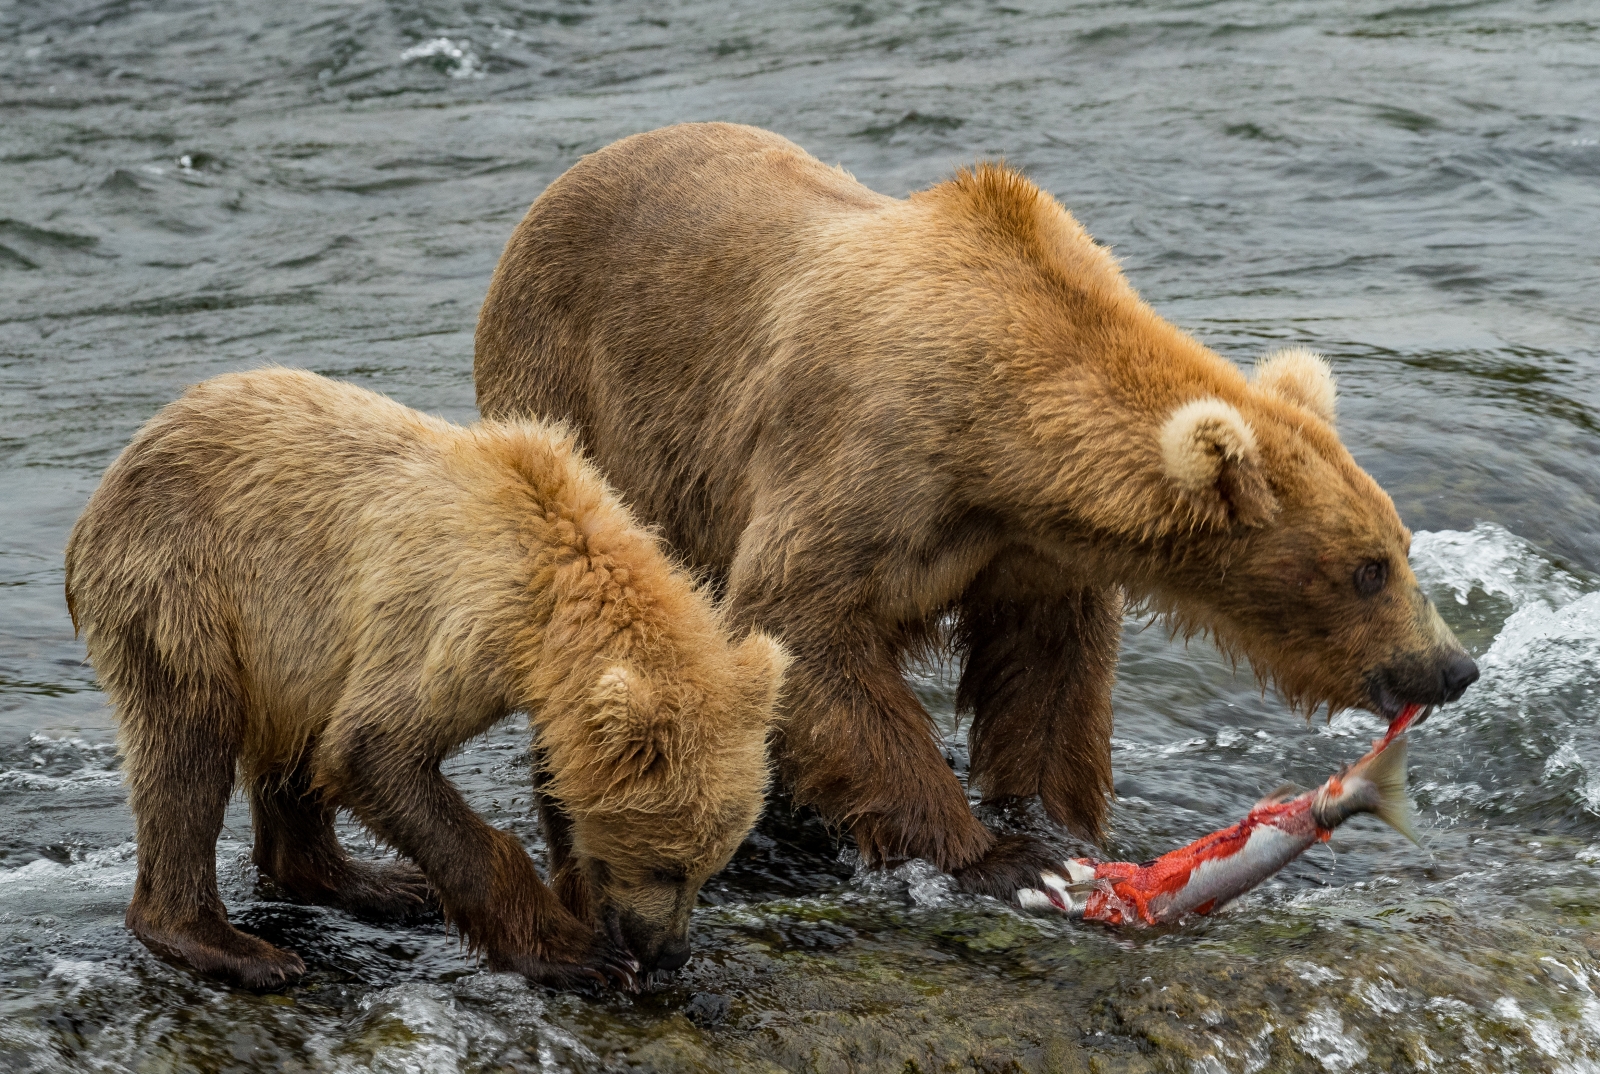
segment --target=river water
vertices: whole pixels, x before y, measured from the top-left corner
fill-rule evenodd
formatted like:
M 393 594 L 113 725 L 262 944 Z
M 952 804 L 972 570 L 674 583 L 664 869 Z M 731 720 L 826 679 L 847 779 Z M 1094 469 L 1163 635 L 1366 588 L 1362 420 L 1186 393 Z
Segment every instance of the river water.
M 545 1070 L 1600 1071 L 1600 394 L 1600 20 L 1591 2 L 1390 2 L 814 3 L 330 0 L 277 4 L 58 0 L 0 7 L 0 1070 Z M 471 420 L 473 320 L 501 245 L 533 196 L 580 155 L 633 131 L 713 117 L 775 128 L 879 190 L 902 195 L 980 157 L 1005 156 L 1071 207 L 1160 311 L 1242 364 L 1278 343 L 1310 344 L 1331 357 L 1341 382 L 1342 434 L 1417 531 L 1415 568 L 1484 670 L 1477 686 L 1412 736 L 1411 775 L 1426 847 L 1360 819 L 1217 918 L 1160 931 L 1112 933 L 960 896 L 923 866 L 862 876 L 818 823 L 778 810 L 705 892 L 693 926 L 697 958 L 673 980 L 640 997 L 554 995 L 476 968 L 436 921 L 398 930 L 270 900 L 249 871 L 247 811 L 235 804 L 219 849 L 224 894 L 235 920 L 304 955 L 306 982 L 276 995 L 227 990 L 155 959 L 121 928 L 135 853 L 108 713 L 63 608 L 61 546 L 100 473 L 142 421 L 192 381 L 270 362 L 310 367 L 457 420 Z M 1142 859 L 1229 822 L 1281 780 L 1311 785 L 1363 751 L 1378 723 L 1358 713 L 1307 726 L 1213 654 L 1131 621 L 1116 699 L 1116 804 L 1108 855 Z M 526 733 L 509 723 L 450 762 L 476 806 L 542 852 L 527 810 Z M 963 766 L 948 669 L 928 668 L 922 690 Z

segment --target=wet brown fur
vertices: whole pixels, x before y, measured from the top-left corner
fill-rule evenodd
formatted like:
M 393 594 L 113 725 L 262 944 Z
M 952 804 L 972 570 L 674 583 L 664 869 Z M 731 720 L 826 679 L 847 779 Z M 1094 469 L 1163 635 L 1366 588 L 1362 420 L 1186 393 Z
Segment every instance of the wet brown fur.
M 1112 259 L 1055 200 L 1013 170 L 984 164 L 901 201 L 875 193 L 773 133 L 729 124 L 691 124 L 633 136 L 583 159 L 541 194 L 506 246 L 479 319 L 475 371 L 479 407 L 489 417 L 536 413 L 572 421 L 591 457 L 690 563 L 711 573 L 739 621 L 773 630 L 794 652 L 778 761 L 797 795 L 852 831 L 870 860 L 923 856 L 989 891 L 985 872 L 1017 873 L 1017 846 L 995 847 L 934 744 L 927 716 L 904 681 L 901 666 L 953 613 L 964 667 L 959 700 L 974 713 L 971 781 L 990 800 L 1038 795 L 1053 818 L 1093 837 L 1101 832 L 1111 791 L 1110 696 L 1125 598 L 1167 617 L 1181 633 L 1206 632 L 1303 708 L 1371 706 L 1378 680 L 1400 693 L 1426 693 L 1442 659 L 1461 653 L 1406 567 L 1409 537 L 1386 494 L 1353 462 L 1332 425 L 1332 383 L 1314 355 L 1285 355 L 1256 380 L 1159 317 L 1135 294 Z M 1351 574 L 1371 559 L 1388 564 L 1388 587 L 1374 597 L 1355 593 Z
M 71 534 L 66 556 L 68 602 L 117 717 L 138 837 L 139 872 L 127 922 L 150 947 L 205 971 L 260 986 L 301 973 L 300 959 L 230 927 L 215 884 L 215 843 L 236 774 L 251 795 L 259 870 L 297 898 L 393 917 L 416 908 L 432 886 L 447 917 L 491 966 L 557 984 L 620 969 L 622 943 L 646 966 L 685 949 L 689 905 L 704 878 L 725 863 L 758 815 L 768 777 L 765 744 L 786 654 L 760 633 L 735 646 L 712 600 L 671 565 L 558 427 L 520 420 L 457 427 L 358 388 L 295 370 L 265 369 L 201 383 L 149 421 L 109 470 Z M 438 769 L 446 755 L 517 709 L 531 712 L 541 801 L 556 867 L 554 896 L 516 838 L 482 822 Z M 410 861 L 384 866 L 352 861 L 333 836 L 334 809 L 346 808 Z

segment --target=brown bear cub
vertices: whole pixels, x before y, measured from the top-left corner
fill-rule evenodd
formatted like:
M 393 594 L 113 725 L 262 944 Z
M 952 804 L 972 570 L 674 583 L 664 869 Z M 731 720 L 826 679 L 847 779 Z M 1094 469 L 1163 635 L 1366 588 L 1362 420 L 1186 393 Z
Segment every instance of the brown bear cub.
M 1019 838 L 998 839 L 973 814 L 901 669 L 928 645 L 951 640 L 964 661 L 957 702 L 972 714 L 970 783 L 991 803 L 1038 796 L 1053 819 L 1092 837 L 1101 831 L 1111 790 L 1111 690 L 1125 597 L 1167 614 L 1181 630 L 1205 630 L 1304 708 L 1361 706 L 1390 717 L 1405 703 L 1454 700 L 1478 674 L 1407 568 L 1409 537 L 1389 498 L 1351 457 L 1336 433 L 1333 383 L 1321 358 L 1291 350 L 1245 373 L 1160 317 L 1138 297 L 1113 260 L 1055 200 L 1015 171 L 984 165 L 901 200 L 878 194 L 773 133 L 731 124 L 689 124 L 630 137 L 582 159 L 540 195 L 505 247 L 477 325 L 475 376 L 479 406 L 488 418 L 535 414 L 570 420 L 587 451 L 641 516 L 723 591 L 738 623 L 772 630 L 793 652 L 777 761 L 797 797 L 849 829 L 870 861 L 923 856 L 975 889 L 1002 895 L 1037 883 L 1046 848 Z
M 236 778 L 250 793 L 257 868 L 294 898 L 372 915 L 405 916 L 435 892 L 445 916 L 490 966 L 554 985 L 609 979 L 631 988 L 638 972 L 679 967 L 688 957 L 688 917 L 701 883 L 725 864 L 760 814 L 769 772 L 764 748 L 787 655 L 760 632 L 735 643 L 718 610 L 634 520 L 560 427 L 525 421 L 458 426 L 314 374 L 275 367 L 200 383 L 149 421 L 110 468 L 72 532 L 66 555 L 68 604 L 118 718 L 138 845 L 138 874 L 126 923 L 151 950 L 248 986 L 271 986 L 302 974 L 301 959 L 230 926 L 216 884 L 215 845 Z M 540 809 L 552 856 L 552 893 L 517 839 L 481 820 L 439 770 L 447 754 L 518 709 L 531 713 Z M 333 816 L 342 807 L 413 863 L 378 865 L 351 859 L 335 839 Z

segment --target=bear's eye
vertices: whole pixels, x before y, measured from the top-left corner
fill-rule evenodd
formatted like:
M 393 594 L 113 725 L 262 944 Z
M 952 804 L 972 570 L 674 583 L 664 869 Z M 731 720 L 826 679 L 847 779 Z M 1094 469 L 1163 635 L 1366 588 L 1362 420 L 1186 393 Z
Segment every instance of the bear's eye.
M 1386 584 L 1388 569 L 1385 561 L 1371 561 L 1364 564 L 1355 571 L 1354 584 L 1359 594 L 1365 597 L 1373 596 L 1383 589 Z

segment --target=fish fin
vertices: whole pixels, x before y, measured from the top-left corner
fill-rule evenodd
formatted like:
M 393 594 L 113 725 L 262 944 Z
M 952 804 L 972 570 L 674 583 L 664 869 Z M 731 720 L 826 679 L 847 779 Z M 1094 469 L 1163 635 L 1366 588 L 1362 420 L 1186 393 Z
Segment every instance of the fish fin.
M 1094 881 L 1096 874 L 1096 867 L 1098 863 L 1088 859 L 1076 858 L 1067 860 L 1063 863 L 1067 880 L 1076 885 Z
M 1406 740 L 1402 737 L 1393 741 L 1388 747 L 1377 754 L 1364 774 L 1378 789 L 1379 800 L 1374 812 L 1379 818 L 1419 847 L 1422 843 L 1414 828 L 1411 804 L 1406 787 Z
M 1286 782 L 1277 787 L 1259 800 L 1252 808 L 1259 808 L 1279 804 L 1292 799 L 1302 793 L 1304 789 L 1291 782 Z

